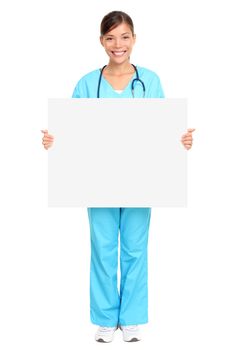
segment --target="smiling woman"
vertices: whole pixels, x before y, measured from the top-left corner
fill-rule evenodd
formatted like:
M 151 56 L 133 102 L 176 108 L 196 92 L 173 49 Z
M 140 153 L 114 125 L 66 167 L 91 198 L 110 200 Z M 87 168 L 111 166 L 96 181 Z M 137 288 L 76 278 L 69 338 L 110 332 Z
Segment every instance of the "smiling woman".
M 91 321 L 95 324 L 100 326 L 94 339 L 101 342 L 111 342 L 118 327 L 122 330 L 124 341 L 136 341 L 140 340 L 138 324 L 148 323 L 147 247 L 148 237 L 151 213 L 151 208 L 88 208 L 88 214 L 90 226 L 91 242 L 90 294 L 90 309 Z M 109 58 L 108 64 L 101 69 L 97 69 L 83 76 L 78 82 L 73 92 L 72 98 L 128 98 L 133 97 L 144 98 L 163 98 L 164 94 L 158 75 L 150 69 L 130 64 L 130 56 L 136 40 L 132 18 L 122 11 L 113 11 L 106 15 L 101 22 L 100 31 L 100 41 Z M 180 142 L 189 150 L 192 145 L 192 133 L 195 129 L 189 129 Z M 118 293 L 117 282 L 118 250 L 118 234 L 120 230 L 120 263 L 121 273 L 120 290 Z M 47 149 L 53 144 L 53 137 L 44 129 L 43 145 Z
M 129 60 L 135 41 L 135 36 L 130 30 L 129 26 L 123 22 L 113 29 L 109 31 L 105 35 L 101 35 L 100 39 L 101 43 L 110 59 L 109 63 L 105 70 L 103 71 L 103 75 L 115 90 L 124 90 L 133 76 L 135 72 L 135 70 L 131 64 L 129 64 Z
M 130 63 L 130 56 L 136 41 L 136 35 L 134 32 L 134 27 L 133 22 L 129 15 L 121 11 L 112 11 L 103 17 L 100 27 L 100 42 L 109 58 L 108 64 L 101 69 L 90 72 L 80 79 L 74 90 L 73 97 L 85 97 L 92 98 L 96 97 L 107 98 L 126 98 L 133 97 L 162 98 L 164 96 L 159 77 L 156 73 L 146 68 L 135 66 Z
M 129 82 L 132 78 L 135 72 L 134 68 L 129 62 L 131 52 L 135 43 L 136 37 L 134 33 L 134 27 L 132 19 L 128 15 L 123 12 L 115 11 L 110 14 L 106 15 L 103 19 L 101 23 L 100 30 L 101 34 L 100 39 L 101 43 L 110 59 L 108 65 L 103 72 L 103 75 L 113 88 L 115 90 L 124 90 L 127 86 Z
M 114 63 L 114 58 L 118 58 L 129 59 L 133 46 L 135 42 L 136 36 L 134 33 L 134 27 L 132 19 L 126 14 L 122 12 L 113 12 L 111 16 L 107 15 L 104 17 L 101 23 L 100 30 L 101 34 L 100 39 L 101 43 L 104 47 L 107 54 L 108 54 L 111 60 L 112 57 Z M 119 63 L 123 61 L 117 61 Z

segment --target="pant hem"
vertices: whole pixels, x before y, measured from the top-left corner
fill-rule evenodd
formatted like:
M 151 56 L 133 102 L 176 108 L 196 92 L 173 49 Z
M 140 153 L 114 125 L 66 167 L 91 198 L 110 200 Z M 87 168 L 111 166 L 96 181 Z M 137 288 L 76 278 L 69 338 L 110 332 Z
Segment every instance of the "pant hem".
M 117 321 L 116 323 L 111 323 L 99 322 L 91 320 L 91 323 L 98 326 L 105 327 L 117 327 L 118 325 Z
M 123 326 L 140 325 L 146 324 L 148 323 L 148 319 L 147 321 L 139 321 L 125 322 L 122 323 L 120 322 L 113 323 L 99 322 L 91 320 L 91 323 L 98 326 L 105 327 L 112 327 Z

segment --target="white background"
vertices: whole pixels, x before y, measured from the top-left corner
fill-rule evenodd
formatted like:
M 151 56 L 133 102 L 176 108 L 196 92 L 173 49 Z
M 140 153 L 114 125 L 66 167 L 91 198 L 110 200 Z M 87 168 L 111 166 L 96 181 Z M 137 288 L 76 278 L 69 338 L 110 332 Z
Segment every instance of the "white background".
M 4 350 L 11 349 L 70 349 L 79 349 L 84 345 L 93 349 L 103 345 L 94 342 L 93 337 L 96 327 L 89 322 L 89 264 L 90 252 L 88 219 L 86 209 L 70 208 L 47 208 L 47 155 L 41 144 L 41 129 L 47 126 L 47 97 L 71 97 L 76 82 L 82 75 L 107 63 L 107 57 L 99 43 L 99 24 L 105 13 L 116 9 L 128 12 L 133 18 L 137 35 L 137 43 L 131 58 L 133 63 L 147 67 L 157 72 L 161 79 L 166 97 L 187 97 L 189 101 L 189 127 L 196 127 L 193 149 L 188 154 L 188 209 L 158 208 L 152 211 L 149 247 L 149 271 L 150 323 L 143 327 L 144 340 L 132 346 L 143 349 L 151 346 L 157 350 L 178 349 L 233 349 L 233 293 L 232 270 L 233 263 L 232 184 L 232 67 L 232 13 L 230 9 L 231 1 L 199 0 L 127 1 L 123 0 L 85 1 L 60 0 L 36 1 L 9 1 L 1 2 L 0 15 L 1 55 L 0 60 L 1 136 L 0 229 L 1 233 L 0 248 L 0 348 Z M 111 349 L 130 345 L 123 342 L 118 331 L 115 341 L 109 345 Z

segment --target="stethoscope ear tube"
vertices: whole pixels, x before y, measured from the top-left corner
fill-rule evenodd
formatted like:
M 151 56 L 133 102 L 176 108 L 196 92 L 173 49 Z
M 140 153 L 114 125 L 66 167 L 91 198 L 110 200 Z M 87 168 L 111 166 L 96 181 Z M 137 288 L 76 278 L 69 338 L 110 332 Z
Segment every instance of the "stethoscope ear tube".
M 132 64 L 133 68 L 134 67 L 136 74 L 136 78 L 134 79 L 133 80 L 131 84 L 131 90 L 133 98 L 135 97 L 134 92 L 134 86 L 136 81 L 140 82 L 142 86 L 143 90 L 143 99 L 145 96 L 145 91 L 146 91 L 144 82 L 139 78 L 139 76 L 138 71 L 136 66 Z M 103 72 L 103 71 L 107 65 L 104 65 L 100 71 L 100 74 L 98 82 L 97 93 L 97 98 L 100 98 L 100 89 L 101 83 Z
M 107 65 L 103 66 L 100 72 L 99 80 L 98 83 L 97 94 L 97 98 L 100 98 L 100 88 L 103 72 L 103 71 Z

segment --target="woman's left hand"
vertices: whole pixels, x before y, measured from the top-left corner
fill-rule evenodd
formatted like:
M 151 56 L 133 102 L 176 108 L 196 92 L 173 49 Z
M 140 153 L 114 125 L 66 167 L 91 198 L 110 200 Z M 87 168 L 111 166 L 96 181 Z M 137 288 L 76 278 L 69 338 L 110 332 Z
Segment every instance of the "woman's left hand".
M 187 150 L 191 149 L 193 141 L 192 132 L 196 131 L 194 130 L 196 129 L 191 128 L 187 130 L 187 133 L 182 136 L 181 141 L 184 146 Z

